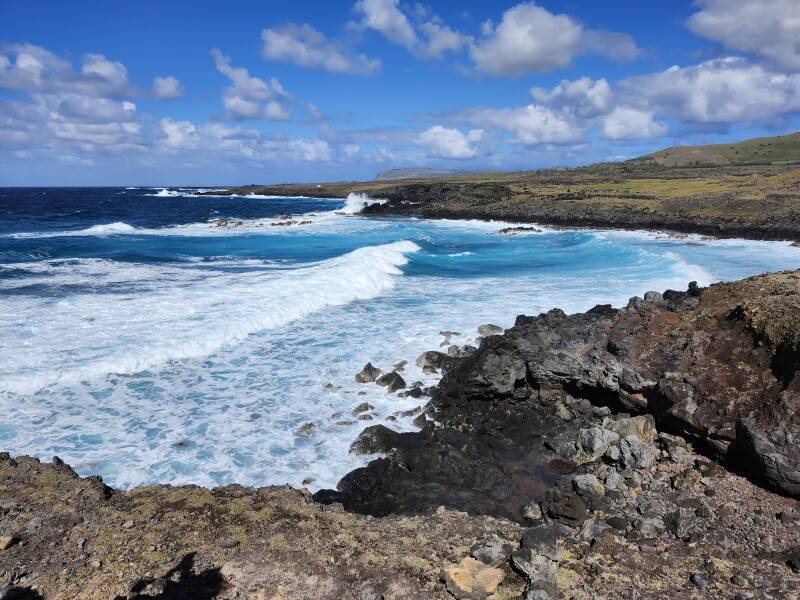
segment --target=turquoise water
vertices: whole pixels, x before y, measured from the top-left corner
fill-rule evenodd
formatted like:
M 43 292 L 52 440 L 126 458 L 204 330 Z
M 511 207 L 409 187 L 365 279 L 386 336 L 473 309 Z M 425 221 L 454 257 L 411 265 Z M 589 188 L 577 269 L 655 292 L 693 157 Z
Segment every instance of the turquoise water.
M 424 350 L 439 347 L 441 329 L 461 332 L 454 343 L 473 343 L 478 324 L 490 322 L 509 327 L 518 313 L 534 314 L 555 307 L 578 312 L 601 302 L 621 305 L 648 290 L 684 289 L 691 279 L 704 283 L 800 266 L 800 250 L 785 243 L 723 240 L 624 232 L 547 230 L 514 236 L 500 235 L 501 223 L 364 218 L 354 213 L 362 201 L 251 197 L 199 197 L 193 189 L 0 189 L 0 411 L 0 449 L 50 459 L 55 453 L 85 474 L 100 474 L 114 486 L 127 487 L 147 482 L 262 485 L 313 480 L 312 488 L 334 485 L 340 476 L 366 459 L 348 454 L 348 446 L 364 426 L 381 422 L 397 429 L 413 429 L 408 418 L 386 419 L 423 401 L 396 397 L 373 385 L 359 386 L 352 377 L 368 360 L 383 368 L 408 359 L 407 381 L 436 382 L 416 370 L 412 361 Z M 372 421 L 355 421 L 350 410 L 365 400 L 374 406 Z M 216 227 L 216 218 L 242 221 L 237 227 Z M 316 425 L 310 436 L 296 435 L 306 422 Z M 277 227 L 287 213 L 297 223 Z

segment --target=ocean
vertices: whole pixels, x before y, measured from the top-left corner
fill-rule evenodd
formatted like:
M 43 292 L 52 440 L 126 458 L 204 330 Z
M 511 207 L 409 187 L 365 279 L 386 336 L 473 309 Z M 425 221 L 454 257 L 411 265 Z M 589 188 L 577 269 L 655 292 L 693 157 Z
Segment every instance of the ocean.
M 441 347 L 441 330 L 456 331 L 455 344 L 474 343 L 479 324 L 512 325 L 517 314 L 535 314 L 557 307 L 573 313 L 603 302 L 620 306 L 649 290 L 684 289 L 691 280 L 704 284 L 800 266 L 800 249 L 788 243 L 709 239 L 653 233 L 539 228 L 513 236 L 499 233 L 507 224 L 495 222 L 369 218 L 358 214 L 362 198 L 344 200 L 253 196 L 202 196 L 195 188 L 0 188 L 0 450 L 50 459 L 57 454 L 84 475 L 100 474 L 109 485 L 126 488 L 146 483 L 221 485 L 307 484 L 309 488 L 333 487 L 341 476 L 369 459 L 347 451 L 363 427 L 380 422 L 398 430 L 414 430 L 411 418 L 398 415 L 422 405 L 426 399 L 401 398 L 373 384 L 357 385 L 353 377 L 368 360 L 385 370 L 406 359 L 405 380 L 434 384 L 437 376 L 421 373 L 413 363 L 420 352 Z M 351 411 L 359 403 L 370 403 L 369 420 L 358 420 Z

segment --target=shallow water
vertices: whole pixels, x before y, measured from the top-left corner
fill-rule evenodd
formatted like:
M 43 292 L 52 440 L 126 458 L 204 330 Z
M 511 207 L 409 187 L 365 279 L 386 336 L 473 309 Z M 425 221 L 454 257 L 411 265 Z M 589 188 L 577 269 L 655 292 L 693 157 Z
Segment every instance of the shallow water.
M 441 343 L 440 329 L 461 331 L 454 343 L 473 342 L 477 326 L 488 321 L 509 327 L 518 313 L 534 314 L 555 307 L 578 312 L 600 302 L 620 305 L 650 289 L 684 289 L 692 279 L 702 284 L 800 266 L 800 250 L 786 243 L 733 240 L 709 241 L 693 236 L 677 239 L 657 234 L 597 231 L 551 231 L 510 236 L 499 235 L 500 223 L 369 218 L 337 213 L 352 211 L 360 202 L 290 198 L 197 196 L 195 189 L 0 189 L 0 411 L 0 449 L 50 458 L 56 453 L 83 474 L 100 474 L 113 486 L 127 487 L 147 482 L 262 485 L 313 480 L 312 488 L 333 486 L 341 475 L 366 461 L 346 451 L 363 426 L 381 421 L 396 429 L 413 429 L 408 419 L 389 422 L 386 417 L 423 402 L 390 395 L 376 385 L 356 385 L 352 376 L 369 360 L 383 368 L 404 359 L 410 361 L 405 380 L 435 381 L 414 368 L 413 358 Z M 364 400 L 375 406 L 372 422 L 354 420 L 351 409 Z M 285 213 L 310 223 L 276 227 Z M 216 218 L 242 221 L 237 227 L 215 227 Z M 306 422 L 316 426 L 310 436 L 295 435 Z

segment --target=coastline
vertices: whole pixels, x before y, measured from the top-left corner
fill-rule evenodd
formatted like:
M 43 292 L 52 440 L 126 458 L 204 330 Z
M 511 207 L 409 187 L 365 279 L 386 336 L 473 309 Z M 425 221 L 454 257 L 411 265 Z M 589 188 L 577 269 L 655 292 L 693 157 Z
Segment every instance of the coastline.
M 367 216 L 402 216 L 432 219 L 481 219 L 572 228 L 606 228 L 626 230 L 663 230 L 683 234 L 693 233 L 723 238 L 744 238 L 757 240 L 800 241 L 800 169 L 790 166 L 713 167 L 705 168 L 660 167 L 622 163 L 566 170 L 512 173 L 498 173 L 430 179 L 304 184 L 255 185 L 229 188 L 214 193 L 267 196 L 303 196 L 315 198 L 346 198 L 351 194 L 386 200 L 384 204 L 372 204 L 362 211 Z
M 729 597 L 741 589 L 780 595 L 800 585 L 800 502 L 800 466 L 797 462 L 798 421 L 789 407 L 796 402 L 800 272 L 767 275 L 685 292 L 652 293 L 620 310 L 602 306 L 570 317 L 556 309 L 538 317 L 519 317 L 514 328 L 484 338 L 479 348 L 460 357 L 428 352 L 419 359 L 445 374 L 427 406 L 421 432 L 396 434 L 372 426 L 360 437 L 361 447 L 384 455 L 344 477 L 337 490 L 310 494 L 288 488 L 147 486 L 124 492 L 110 490 L 97 478 L 80 478 L 66 465 L 0 455 L 0 503 L 8 546 L 0 552 L 1 584 L 40 590 L 48 598 L 140 598 L 190 592 L 220 598 L 281 591 L 288 598 L 336 598 L 356 590 L 368 597 L 403 598 L 620 597 L 632 590 L 660 589 L 667 598 L 703 591 Z M 490 593 L 474 582 L 497 581 Z

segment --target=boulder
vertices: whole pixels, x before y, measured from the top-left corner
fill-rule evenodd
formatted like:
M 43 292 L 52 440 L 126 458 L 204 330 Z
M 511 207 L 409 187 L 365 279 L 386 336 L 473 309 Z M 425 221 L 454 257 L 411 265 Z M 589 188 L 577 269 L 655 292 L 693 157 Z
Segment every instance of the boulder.
M 442 576 L 448 589 L 453 596 L 459 600 L 484 600 L 496 591 L 498 587 L 505 577 L 505 573 L 500 569 L 491 567 L 472 557 L 466 557 L 459 563 L 448 566 L 442 571 Z
M 362 384 L 374 382 L 380 376 L 381 372 L 380 368 L 374 367 L 369 361 L 363 368 L 360 372 L 355 375 L 355 381 Z
M 488 565 L 496 567 L 501 565 L 508 561 L 512 552 L 512 545 L 505 541 L 497 538 L 481 541 L 472 546 L 470 550 L 470 555 L 475 558 Z
M 612 445 L 617 444 L 620 438 L 619 434 L 613 431 L 599 427 L 588 428 L 580 429 L 577 441 L 578 452 L 573 459 L 579 464 L 593 462 L 597 460 L 605 454 Z
M 397 437 L 397 433 L 383 425 L 379 424 L 368 427 L 362 431 L 356 439 L 351 445 L 350 452 L 357 454 L 365 454 L 384 453 L 393 448 L 396 443 Z
M 499 326 L 491 324 L 485 324 L 478 327 L 477 331 L 479 336 L 486 337 L 500 334 L 504 332 L 503 328 Z
M 625 468 L 636 469 L 649 469 L 654 463 L 656 456 L 656 450 L 653 445 L 642 442 L 640 438 L 634 435 L 628 435 L 620 441 L 619 446 L 621 457 L 621 461 Z
M 573 486 L 575 490 L 579 495 L 594 498 L 602 498 L 605 494 L 605 488 L 601 481 L 593 474 L 575 475 L 572 480 Z
M 376 383 L 381 386 L 386 387 L 388 392 L 392 393 L 405 388 L 406 384 L 405 380 L 396 372 L 389 372 L 380 377 L 376 381 Z
M 364 403 L 360 403 L 353 408 L 352 413 L 354 415 L 358 415 L 369 411 L 374 410 L 374 406 L 366 402 L 362 402 Z
M 530 584 L 534 585 L 538 582 L 550 582 L 555 581 L 559 566 L 560 558 L 560 551 L 558 545 L 558 528 L 556 524 L 550 523 L 536 526 L 530 529 L 523 536 L 519 550 L 512 554 L 512 561 L 515 568 L 524 575 Z

